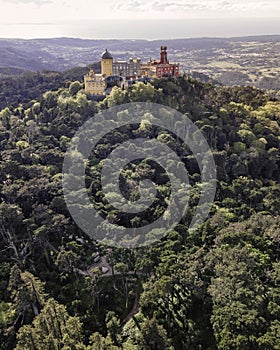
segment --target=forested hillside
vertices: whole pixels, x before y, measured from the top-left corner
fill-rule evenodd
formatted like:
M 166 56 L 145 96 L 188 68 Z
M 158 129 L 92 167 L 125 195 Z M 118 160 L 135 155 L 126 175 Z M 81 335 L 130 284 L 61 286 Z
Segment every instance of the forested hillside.
M 100 63 L 90 64 L 90 67 L 82 67 L 70 69 L 63 72 L 49 71 L 38 72 L 24 71 L 19 74 L 14 74 L 14 69 L 5 70 L 5 74 L 1 74 L 1 68 L 0 71 L 0 109 L 10 106 L 16 107 L 20 104 L 28 102 L 33 99 L 39 99 L 42 94 L 50 90 L 56 90 L 61 87 L 68 87 L 71 82 L 76 80 L 83 81 L 83 77 L 89 70 L 89 68 L 93 68 L 97 73 L 100 72 Z
M 1 80 L 1 92 L 10 98 L 0 113 L 0 184 L 1 188 L 0 221 L 0 350 L 108 349 L 143 350 L 185 349 L 222 350 L 280 350 L 280 184 L 280 124 L 280 109 L 279 92 L 268 94 L 251 87 L 219 87 L 186 78 L 156 80 L 149 84 L 138 83 L 125 90 L 114 87 L 111 94 L 98 103 L 88 98 L 78 80 L 61 86 L 61 76 L 56 74 L 55 79 L 34 75 L 29 82 L 22 75 L 20 83 Z M 203 133 L 213 152 L 217 168 L 217 192 L 209 217 L 199 230 L 189 232 L 188 225 L 199 196 L 200 177 L 194 157 L 186 150 L 181 152 L 174 134 L 158 133 L 155 137 L 177 151 L 188 168 L 192 189 L 190 194 L 189 209 L 178 225 L 167 236 L 151 246 L 134 249 L 107 247 L 93 241 L 76 226 L 67 209 L 62 192 L 62 164 L 67 147 L 77 128 L 99 111 L 115 105 L 136 101 L 149 101 L 169 106 L 188 116 Z M 108 151 L 109 137 L 99 147 L 87 170 L 87 187 L 92 189 L 97 180 L 101 156 Z M 20 95 L 23 84 L 31 84 L 41 78 L 41 88 L 30 93 L 27 86 L 25 98 L 18 105 L 15 96 Z M 138 137 L 150 135 L 149 125 L 140 124 L 127 131 Z M 125 170 L 132 186 L 137 182 L 136 174 L 138 167 Z M 143 160 L 140 165 L 144 175 L 153 173 L 153 165 Z M 168 193 L 168 185 L 164 181 L 160 184 L 162 197 Z M 111 142 L 118 143 L 120 134 L 110 134 Z M 147 220 L 152 220 L 157 214 L 155 209 Z M 106 211 L 105 204 L 100 200 L 100 209 Z

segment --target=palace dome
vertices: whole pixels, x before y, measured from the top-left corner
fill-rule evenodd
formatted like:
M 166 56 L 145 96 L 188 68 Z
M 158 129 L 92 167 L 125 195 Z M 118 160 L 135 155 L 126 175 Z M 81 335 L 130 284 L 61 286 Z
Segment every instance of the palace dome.
M 103 52 L 103 53 L 101 57 L 103 59 L 113 59 L 112 55 L 109 53 L 107 49 Z

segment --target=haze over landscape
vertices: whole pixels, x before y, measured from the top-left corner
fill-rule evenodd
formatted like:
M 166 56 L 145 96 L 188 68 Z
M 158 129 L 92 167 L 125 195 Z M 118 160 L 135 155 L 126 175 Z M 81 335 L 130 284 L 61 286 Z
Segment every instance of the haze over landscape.
M 42 0 L 0 0 L 0 37 L 19 37 L 23 38 L 56 37 L 62 36 L 88 38 L 137 38 L 148 39 L 194 37 L 205 36 L 233 36 L 275 34 L 280 34 L 280 2 L 275 0 L 248 1 L 244 2 L 240 0 L 228 1 L 213 0 L 185 1 L 181 0 L 167 1 L 140 1 L 136 0 L 124 1 L 120 0 L 112 2 L 108 0 L 100 2 L 86 0 L 78 1 L 74 0 L 66 1 Z

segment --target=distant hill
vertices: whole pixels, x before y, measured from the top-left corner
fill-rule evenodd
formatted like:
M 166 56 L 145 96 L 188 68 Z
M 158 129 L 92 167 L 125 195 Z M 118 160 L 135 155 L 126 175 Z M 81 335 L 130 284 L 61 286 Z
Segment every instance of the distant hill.
M 180 62 L 181 70 L 187 73 L 194 71 L 209 76 L 216 81 L 226 85 L 254 85 L 261 88 L 270 89 L 280 89 L 279 73 L 280 47 L 280 35 L 259 36 L 230 38 L 199 38 L 164 40 L 93 40 L 74 38 L 34 39 L 29 40 L 19 39 L 0 39 L 0 75 L 7 74 L 20 74 L 22 70 L 35 71 L 49 70 L 56 71 L 62 71 L 76 67 L 84 67 L 100 60 L 100 55 L 105 48 L 112 52 L 114 58 L 122 60 L 132 56 L 140 57 L 143 61 L 159 57 L 160 45 L 168 45 L 168 54 L 171 61 Z
M 15 68 L 35 71 L 45 69 L 50 65 L 48 63 L 44 64 L 44 63 L 39 60 L 40 55 L 38 51 L 36 56 L 36 51 L 32 51 L 32 55 L 28 52 L 21 49 L 19 49 L 12 47 L 1 47 L 0 49 L 1 65 L 3 67 L 11 67 Z
M 225 48 L 229 46 L 231 42 L 235 42 L 239 41 L 246 42 L 250 42 L 254 41 L 261 42 L 280 42 L 280 35 L 274 35 L 270 36 L 262 36 L 238 38 L 193 38 L 189 39 L 155 40 L 151 41 L 145 40 L 94 40 L 74 38 L 33 39 L 28 40 L 22 39 L 0 39 L 0 67 L 12 67 L 35 71 L 44 69 L 61 70 L 78 66 L 84 66 L 100 59 L 100 55 L 104 47 L 112 51 L 119 57 L 131 53 L 137 54 L 144 58 L 149 57 L 149 55 L 158 56 L 160 47 L 163 43 L 168 46 L 170 51 L 178 50 L 185 51 L 219 48 Z

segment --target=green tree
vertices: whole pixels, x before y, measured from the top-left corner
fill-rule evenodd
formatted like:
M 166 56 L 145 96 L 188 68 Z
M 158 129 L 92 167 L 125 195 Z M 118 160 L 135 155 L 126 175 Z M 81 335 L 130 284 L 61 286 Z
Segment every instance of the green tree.
M 14 303 L 17 315 L 26 318 L 30 313 L 34 316 L 38 315 L 39 311 L 41 310 L 44 305 L 46 296 L 45 292 L 44 285 L 38 278 L 33 276 L 30 272 L 27 271 L 21 272 L 19 268 L 15 265 L 11 270 L 10 277 L 9 286 L 8 288 L 10 291 L 13 302 Z
M 169 343 L 169 342 L 166 331 L 162 326 L 158 324 L 155 318 L 150 319 L 152 320 L 146 319 L 144 322 L 141 327 L 140 333 L 139 334 L 137 338 L 137 348 L 140 350 L 167 350 L 172 349 Z
M 69 92 L 72 96 L 76 95 L 78 91 L 82 89 L 82 84 L 78 81 L 74 81 L 76 82 L 72 82 L 69 87 Z
M 223 247 L 217 250 L 217 259 L 214 270 L 215 274 L 209 287 L 209 291 L 212 297 L 213 303 L 213 312 L 211 319 L 217 343 L 219 349 L 228 350 L 236 349 L 234 350 L 258 349 L 258 345 L 257 340 L 265 326 L 264 309 L 265 311 L 265 291 L 260 278 L 260 261 L 259 252 L 255 251 L 249 246 L 236 245 L 232 248 Z
M 105 321 L 109 337 L 110 337 L 115 345 L 119 345 L 120 343 L 120 338 L 119 334 L 120 328 L 120 320 L 117 318 L 115 313 L 111 311 L 107 313 Z
M 54 350 L 67 349 L 72 350 L 81 349 L 86 349 L 82 342 L 82 325 L 78 317 L 69 316 L 66 310 L 65 306 L 61 305 L 52 298 L 48 299 L 44 307 L 41 311 L 35 318 L 31 325 L 26 325 L 21 328 L 20 329 L 17 335 L 17 343 L 16 350 L 36 350 L 40 349 L 45 350 Z

